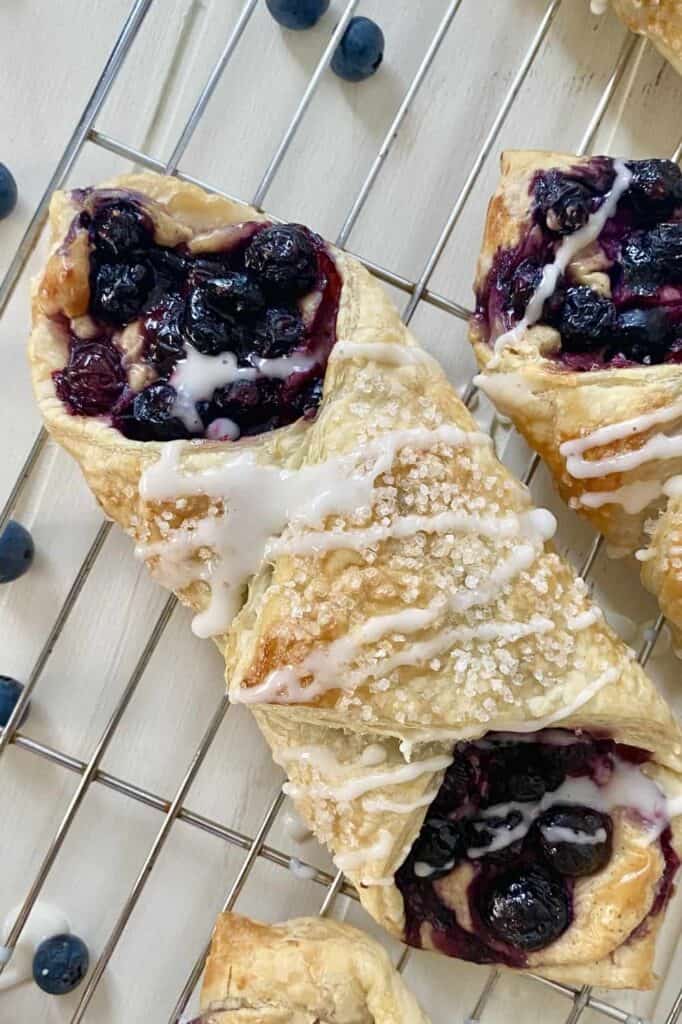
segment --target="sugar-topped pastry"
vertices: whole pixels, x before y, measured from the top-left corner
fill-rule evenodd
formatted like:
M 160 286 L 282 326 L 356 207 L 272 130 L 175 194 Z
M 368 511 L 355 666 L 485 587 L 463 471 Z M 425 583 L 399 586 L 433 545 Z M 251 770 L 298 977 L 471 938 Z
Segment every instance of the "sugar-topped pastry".
M 678 72 L 682 73 L 682 5 L 679 0 L 611 0 L 612 7 L 627 26 L 634 32 L 647 37 L 671 63 Z M 601 14 L 605 13 L 609 6 L 609 0 L 591 0 L 592 13 Z
M 170 178 L 136 174 L 99 189 L 57 194 L 52 203 L 53 251 L 35 291 L 31 359 L 36 393 L 50 432 L 75 456 L 105 512 L 127 530 L 155 577 L 195 610 L 194 632 L 214 639 L 225 656 L 231 700 L 251 708 L 277 760 L 289 775 L 288 791 L 309 827 L 325 842 L 375 918 L 404 941 L 468 959 L 613 986 L 650 985 L 654 942 L 677 865 L 677 793 L 682 765 L 682 735 L 668 707 L 590 599 L 586 586 L 550 545 L 556 522 L 505 469 L 438 366 L 417 344 L 380 286 L 358 263 L 297 224 L 274 228 L 253 211 Z M 279 340 L 274 351 L 260 346 L 266 320 Z M 253 405 L 230 394 L 245 381 L 253 391 Z M 590 912 L 597 902 L 611 909 L 601 922 Z
M 489 208 L 476 282 L 477 310 L 469 331 L 482 372 L 477 382 L 548 463 L 564 499 L 599 529 L 617 554 L 637 554 L 645 583 L 657 596 L 673 627 L 682 628 L 682 227 L 682 173 L 676 164 L 663 159 L 629 160 L 514 151 L 503 156 L 501 182 Z

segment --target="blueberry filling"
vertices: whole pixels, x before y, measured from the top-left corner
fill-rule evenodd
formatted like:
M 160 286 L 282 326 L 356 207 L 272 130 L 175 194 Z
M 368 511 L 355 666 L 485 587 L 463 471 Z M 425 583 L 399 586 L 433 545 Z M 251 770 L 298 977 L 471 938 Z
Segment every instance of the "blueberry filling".
M 72 415 L 105 417 L 128 438 L 143 441 L 219 436 L 213 421 L 231 421 L 230 436 L 262 433 L 317 414 L 327 360 L 336 339 L 336 321 L 341 289 L 340 275 L 322 240 L 300 225 L 274 225 L 254 222 L 235 226 L 220 251 L 194 255 L 183 245 L 168 248 L 155 242 L 154 223 L 134 193 L 74 193 L 89 208 L 76 217 L 69 238 L 85 228 L 90 242 L 90 315 L 95 325 L 94 337 L 83 340 L 70 333 L 68 365 L 53 375 L 57 394 Z M 215 384 L 204 393 L 187 395 L 181 380 L 189 358 L 216 357 Z
M 552 296 L 545 303 L 539 323 L 551 326 L 560 333 L 560 347 L 552 355 L 563 367 L 578 371 L 682 361 L 682 171 L 672 161 L 651 159 L 627 163 L 632 178 L 616 209 L 593 244 L 566 268 Z M 552 262 L 566 237 L 583 228 L 605 200 L 615 181 L 614 161 L 600 156 L 568 170 L 552 169 L 537 173 L 531 181 L 531 220 L 517 247 L 498 250 L 477 297 L 476 319 L 483 338 L 493 341 L 521 320 L 541 280 L 542 268 Z
M 403 897 L 406 917 L 405 940 L 414 947 L 431 946 L 449 955 L 481 963 L 501 963 L 522 968 L 527 962 L 527 954 L 545 948 L 565 932 L 573 920 L 573 889 L 576 879 L 596 874 L 610 862 L 613 845 L 613 820 L 604 808 L 608 803 L 609 784 L 623 785 L 622 771 L 635 771 L 648 760 L 647 752 L 602 738 L 559 730 L 552 730 L 519 739 L 510 734 L 490 734 L 479 741 L 457 744 L 453 761 L 408 856 L 394 878 Z M 672 847 L 670 828 L 666 826 L 658 839 L 665 863 L 651 914 L 661 910 L 670 894 L 678 859 Z M 471 924 L 465 925 L 454 908 L 465 900 Z M 591 791 L 601 808 L 581 803 Z M 624 813 L 642 818 L 642 806 L 624 809 Z M 460 891 L 459 900 L 450 900 L 453 885 Z

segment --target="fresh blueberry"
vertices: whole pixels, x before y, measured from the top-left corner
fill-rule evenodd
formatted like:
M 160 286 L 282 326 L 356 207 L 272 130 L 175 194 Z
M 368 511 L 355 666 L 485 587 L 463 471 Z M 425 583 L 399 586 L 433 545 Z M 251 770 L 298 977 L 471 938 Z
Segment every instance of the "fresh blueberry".
M 257 234 L 246 249 L 245 262 L 247 269 L 254 273 L 265 289 L 274 294 L 296 298 L 308 293 L 314 285 L 317 274 L 317 264 L 314 247 L 305 229 L 296 224 L 270 226 Z
M 616 322 L 613 343 L 607 352 L 610 357 L 620 354 L 636 362 L 646 365 L 660 363 L 664 360 L 674 333 L 674 328 L 663 307 L 642 308 L 633 308 L 619 313 Z
M 17 185 L 13 176 L 5 164 L 0 163 L 0 220 L 4 219 L 10 215 L 16 206 L 18 195 Z
M 612 848 L 612 825 L 609 816 L 585 807 L 574 805 L 556 805 L 545 812 L 537 821 L 541 847 L 548 862 L 556 871 L 565 876 L 578 877 L 594 874 L 606 866 L 611 856 Z
M 567 890 L 559 877 L 538 867 L 532 867 L 520 872 L 510 872 L 499 877 L 483 895 L 481 910 L 484 923 L 497 938 L 520 950 L 531 951 L 542 949 L 558 938 L 568 927 L 571 916 L 569 896 Z
M 139 436 L 149 440 L 166 441 L 186 438 L 188 433 L 182 421 L 172 414 L 177 392 L 171 385 L 161 382 L 151 384 L 135 396 L 132 408 L 133 424 L 127 424 L 128 436 L 134 435 L 137 428 Z
M 365 17 L 353 17 L 349 23 L 332 59 L 331 68 L 338 76 L 347 81 L 356 82 L 366 79 L 375 73 L 383 61 L 385 40 L 382 30 L 373 20 Z
M 648 160 L 631 161 L 627 165 L 632 173 L 632 178 L 628 194 L 640 212 L 657 216 L 667 216 L 678 204 L 682 203 L 682 171 L 676 162 L 663 159 L 646 159 Z
M 207 280 L 203 285 L 206 301 L 210 308 L 220 315 L 242 318 L 260 313 L 265 306 L 265 299 L 259 285 L 248 275 L 244 273 L 227 271 L 222 276 Z
M 42 990 L 51 995 L 63 995 L 71 992 L 78 987 L 86 975 L 89 967 L 89 952 L 83 940 L 73 934 L 59 934 L 46 939 L 37 947 L 33 961 L 33 976 L 36 983 Z
M 104 342 L 85 342 L 72 344 L 67 366 L 61 371 L 54 374 L 55 387 L 58 397 L 75 413 L 85 415 L 97 415 L 109 412 L 125 387 L 125 377 L 121 364 L 120 353 L 110 345 Z
M 0 675 L 0 728 L 4 728 L 7 724 L 24 688 L 22 684 L 8 676 Z M 30 701 L 24 710 L 19 725 L 22 725 L 28 714 L 30 705 Z
M 258 356 L 266 358 L 275 358 L 287 355 L 302 341 L 305 331 L 304 324 L 298 311 L 275 307 L 268 308 L 263 317 L 255 325 L 253 342 L 254 350 Z
M 268 10 L 275 20 L 284 27 L 295 30 L 305 30 L 314 26 L 329 8 L 329 0 L 266 0 Z
M 616 316 L 615 305 L 609 300 L 587 286 L 568 287 L 562 304 L 555 315 L 551 316 L 551 320 L 560 332 L 563 351 L 584 351 L 604 344 L 610 337 L 614 329 Z
M 431 868 L 436 869 L 430 877 L 435 878 L 447 873 L 453 868 L 453 862 L 465 855 L 467 846 L 466 832 L 461 823 L 449 819 L 434 816 L 425 821 L 412 852 L 414 860 L 428 864 Z
M 153 282 L 153 278 L 149 266 L 142 263 L 132 263 L 112 264 L 104 263 L 98 268 L 93 276 L 90 310 L 97 319 L 121 326 L 127 324 L 138 316 L 148 298 Z
M 192 289 L 186 304 L 184 316 L 184 332 L 194 347 L 203 354 L 215 356 L 227 351 L 239 352 L 248 344 L 250 333 L 245 323 L 230 315 L 217 312 L 213 306 L 203 284 Z
M 91 235 L 102 262 L 123 260 L 138 250 L 148 248 L 153 240 L 153 228 L 147 215 L 132 201 L 121 201 L 104 205 L 94 212 L 91 223 Z
M 551 232 L 562 235 L 571 234 L 585 225 L 593 208 L 595 198 L 593 192 L 583 183 L 556 170 L 552 170 L 538 176 L 534 188 L 537 213 L 540 219 Z
M 0 537 L 0 584 L 11 582 L 19 578 L 27 572 L 31 566 L 34 556 L 34 544 L 30 533 L 24 526 L 11 519 L 5 526 Z

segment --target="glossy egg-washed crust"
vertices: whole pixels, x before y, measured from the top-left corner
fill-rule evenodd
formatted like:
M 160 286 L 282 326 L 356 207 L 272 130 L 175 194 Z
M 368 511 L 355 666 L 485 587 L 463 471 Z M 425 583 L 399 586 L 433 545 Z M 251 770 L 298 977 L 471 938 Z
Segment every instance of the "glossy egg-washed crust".
M 613 8 L 632 31 L 648 37 L 671 63 L 680 74 L 682 74 L 682 5 L 679 0 L 612 0 Z
M 427 809 L 370 811 L 361 796 L 340 800 L 319 791 L 340 782 L 333 771 L 286 757 L 293 748 L 312 744 L 336 755 L 344 781 L 376 770 L 360 764 L 361 751 L 380 740 L 388 758 L 380 770 L 450 752 L 457 738 L 477 738 L 490 729 L 533 730 L 551 723 L 606 732 L 616 740 L 652 751 L 650 770 L 670 794 L 679 792 L 682 767 L 682 735 L 671 711 L 623 644 L 601 619 L 590 622 L 591 603 L 585 586 L 550 546 L 539 544 L 534 563 L 485 601 L 464 612 L 446 611 L 433 629 L 366 642 L 356 657 L 339 671 L 341 685 L 350 670 L 365 679 L 382 660 L 447 629 L 498 623 L 528 625 L 539 613 L 551 628 L 499 642 L 476 638 L 424 663 L 404 666 L 384 681 L 380 671 L 352 691 L 332 689 L 313 701 L 253 706 L 263 733 L 297 788 L 293 795 L 302 814 L 342 863 L 349 853 L 359 861 L 347 870 L 369 912 L 392 933 L 403 936 L 404 902 L 392 879 L 419 832 Z M 231 695 L 238 700 L 276 669 L 294 665 L 375 617 L 426 606 L 488 579 L 517 543 L 455 532 L 384 541 L 367 552 L 344 549 L 317 554 L 282 555 L 262 564 L 250 583 L 247 601 L 227 635 L 215 639 L 226 660 Z M 128 440 L 101 420 L 71 416 L 56 396 L 51 374 L 66 362 L 67 342 L 62 328 L 46 314 L 82 315 L 87 307 L 87 239 L 68 231 L 83 198 L 57 193 L 51 206 L 54 249 L 34 292 L 30 353 L 36 394 L 49 431 L 77 459 L 103 510 L 139 542 L 157 541 L 162 532 L 205 517 L 211 504 L 205 497 L 176 502 L 145 502 L 140 495 L 140 475 L 159 458 L 161 445 Z M 333 352 L 325 377 L 324 399 L 317 418 L 239 443 L 193 442 L 184 448 L 183 469 L 189 473 L 229 462 L 247 443 L 262 462 L 292 469 L 318 463 L 340 453 L 364 451 L 368 442 L 398 428 L 456 427 L 471 433 L 477 427 L 437 364 L 428 357 L 409 366 Z M 622 851 L 603 873 L 577 883 L 575 923 L 559 941 L 528 960 L 530 966 L 558 978 L 620 986 L 648 986 L 658 921 L 650 918 L 634 939 L 624 942 L 652 905 L 662 862 L 657 844 L 643 854 L 635 826 L 620 832 Z M 476 441 L 398 453 L 390 473 L 376 481 L 373 506 L 351 522 L 348 516 L 330 516 L 326 529 L 386 524 L 411 513 L 430 515 L 454 506 L 474 519 L 529 512 L 529 497 L 480 438 Z M 254 211 L 169 178 L 145 174 L 119 179 L 106 186 L 136 191 L 156 225 L 157 241 L 182 239 L 188 244 L 222 226 L 258 217 Z M 333 253 L 343 281 L 336 336 L 360 343 L 384 342 L 420 351 L 382 288 L 355 260 Z M 427 770 L 412 781 L 373 789 L 370 796 L 409 804 L 437 788 L 443 772 Z M 202 582 L 180 589 L 179 598 L 196 609 L 205 608 L 209 591 Z M 282 538 L 295 539 L 304 527 L 289 525 Z M 164 582 L 164 571 L 152 556 L 149 568 Z M 569 625 L 575 615 L 584 621 L 578 630 Z
M 362 932 L 346 924 L 318 918 L 303 918 L 276 925 L 261 924 L 236 914 L 226 913 L 217 918 L 201 994 L 202 1021 L 207 1024 L 237 1024 L 244 1021 L 253 1024 L 429 1024 L 383 948 Z
M 484 376 L 482 387 L 499 409 L 508 416 L 549 466 L 562 497 L 605 536 L 608 543 L 620 555 L 648 547 L 648 560 L 640 567 L 643 581 L 656 597 L 679 637 L 682 626 L 682 500 L 662 497 L 638 513 L 628 513 L 621 504 L 607 503 L 596 509 L 579 504 L 580 496 L 592 492 L 609 492 L 633 483 L 662 482 L 682 472 L 682 458 L 651 460 L 632 470 L 591 479 L 576 479 L 567 472 L 565 459 L 559 448 L 565 442 L 591 433 L 598 428 L 668 407 L 682 400 L 682 365 L 670 364 L 572 372 L 542 353 L 558 332 L 541 324 L 526 331 L 518 342 L 507 345 L 496 360 L 477 320 L 473 319 L 469 335 Z M 476 279 L 476 288 L 482 287 L 498 248 L 515 247 L 528 229 L 532 214 L 529 187 L 535 172 L 552 168 L 569 169 L 590 159 L 552 152 L 514 151 L 502 155 L 500 183 L 489 205 Z M 639 449 L 651 437 L 660 432 L 677 435 L 682 429 L 682 416 L 610 444 L 590 449 L 585 458 L 600 459 Z

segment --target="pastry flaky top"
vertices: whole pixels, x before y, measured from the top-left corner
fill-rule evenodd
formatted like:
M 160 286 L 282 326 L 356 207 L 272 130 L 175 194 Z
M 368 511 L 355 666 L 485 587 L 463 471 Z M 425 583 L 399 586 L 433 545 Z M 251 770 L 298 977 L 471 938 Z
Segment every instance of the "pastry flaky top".
M 674 363 L 573 372 L 545 354 L 558 343 L 558 331 L 541 323 L 524 331 L 495 354 L 478 319 L 471 320 L 470 337 L 482 371 L 479 384 L 498 408 L 507 415 L 548 465 L 564 499 L 603 534 L 616 555 L 640 553 L 644 583 L 658 596 L 662 609 L 678 630 L 682 625 L 682 548 L 670 540 L 682 530 L 679 496 L 669 493 L 670 480 L 682 474 L 682 457 L 671 449 L 659 458 L 654 450 L 660 436 L 678 436 L 682 430 L 682 365 Z M 566 170 L 589 162 L 589 158 L 551 152 L 519 151 L 502 155 L 500 183 L 489 205 L 476 280 L 477 289 L 482 288 L 498 250 L 516 247 L 527 233 L 532 221 L 531 183 L 537 172 L 552 169 Z
M 381 946 L 358 929 L 330 920 L 300 918 L 280 925 L 263 925 L 235 914 L 227 913 L 219 916 L 215 929 L 203 984 L 201 1002 L 204 1024 L 229 1024 L 245 1021 L 254 1024 L 429 1024 Z
M 682 5 L 679 0 L 613 0 L 614 9 L 631 30 L 649 38 L 672 64 L 678 72 L 682 75 Z
M 53 252 L 34 292 L 34 325 L 30 349 L 35 389 L 49 429 L 79 461 L 90 486 L 107 513 L 135 537 L 153 572 L 198 611 L 211 609 L 240 570 L 246 602 L 234 623 L 213 614 L 213 635 L 226 656 L 231 697 L 254 704 L 274 705 L 297 720 L 370 730 L 413 742 L 477 736 L 492 728 L 528 730 L 556 722 L 609 728 L 618 739 L 655 750 L 662 763 L 680 765 L 680 733 L 667 707 L 589 599 L 585 586 L 546 542 L 554 527 L 551 515 L 533 510 L 526 492 L 502 466 L 435 361 L 420 350 L 381 287 L 355 260 L 335 251 L 334 258 L 343 281 L 337 323 L 337 342 L 326 372 L 323 403 L 316 418 L 241 442 L 140 443 L 125 438 L 102 418 L 71 416 L 56 395 L 51 373 L 64 365 L 68 340 L 57 312 L 77 318 L 88 308 L 76 296 L 88 284 L 87 248 L 72 223 L 93 193 L 57 194 L 52 203 Z M 135 194 L 154 222 L 157 240 L 191 245 L 211 231 L 258 216 L 256 212 L 173 179 L 145 174 L 115 180 L 104 187 Z M 284 520 L 264 544 L 261 530 L 283 491 Z M 187 543 L 190 536 L 207 536 L 205 545 Z

